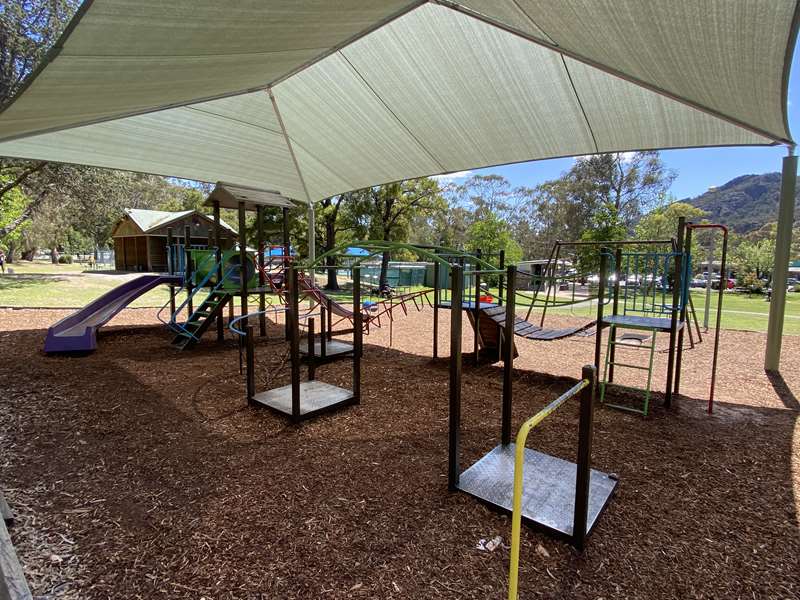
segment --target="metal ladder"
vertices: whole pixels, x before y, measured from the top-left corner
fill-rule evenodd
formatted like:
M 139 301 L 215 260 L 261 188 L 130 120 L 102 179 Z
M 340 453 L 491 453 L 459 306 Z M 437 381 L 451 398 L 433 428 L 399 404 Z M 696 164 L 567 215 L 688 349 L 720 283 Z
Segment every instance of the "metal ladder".
M 614 408 L 648 416 L 650 399 L 656 338 L 657 331 L 652 328 L 649 345 L 630 343 L 616 339 L 616 325 L 611 325 L 607 345 L 602 379 L 599 383 L 599 397 L 602 404 Z M 607 385 L 613 385 L 619 388 L 645 392 L 643 405 L 641 409 L 625 405 L 605 403 L 605 393 Z M 613 379 L 613 367 L 628 368 L 647 372 L 647 381 L 644 389 L 616 384 L 609 380 L 609 370 Z M 638 365 L 616 361 L 616 353 L 612 350 L 616 347 L 625 347 L 649 350 L 649 358 L 647 366 Z M 612 360 L 612 353 L 615 358 Z

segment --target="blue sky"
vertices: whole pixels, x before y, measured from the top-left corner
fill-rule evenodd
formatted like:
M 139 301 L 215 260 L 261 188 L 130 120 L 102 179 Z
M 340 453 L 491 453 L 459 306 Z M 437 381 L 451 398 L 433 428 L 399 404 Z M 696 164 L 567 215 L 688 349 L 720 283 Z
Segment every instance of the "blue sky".
M 696 196 L 706 191 L 709 187 L 722 184 L 740 175 L 780 171 L 782 158 L 786 155 L 786 147 L 744 147 L 680 150 L 666 150 L 661 152 L 662 158 L 668 167 L 677 171 L 678 175 L 672 187 L 672 194 L 679 199 Z M 486 174 L 493 173 L 500 174 L 509 180 L 513 186 L 534 186 L 544 181 L 555 178 L 571 167 L 574 158 L 531 162 L 471 171 L 454 180 L 461 181 L 472 173 Z M 800 53 L 795 49 L 790 76 L 788 105 L 790 129 L 793 139 L 800 140 Z

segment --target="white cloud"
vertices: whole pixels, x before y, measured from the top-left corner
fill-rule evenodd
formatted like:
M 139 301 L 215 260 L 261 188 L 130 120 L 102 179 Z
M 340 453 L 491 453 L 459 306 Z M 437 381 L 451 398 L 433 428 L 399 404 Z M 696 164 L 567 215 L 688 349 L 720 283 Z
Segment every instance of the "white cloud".
M 456 181 L 465 179 L 473 175 L 473 171 L 469 170 L 461 171 L 450 173 L 432 176 L 431 178 L 440 181 L 438 182 L 448 183 Z

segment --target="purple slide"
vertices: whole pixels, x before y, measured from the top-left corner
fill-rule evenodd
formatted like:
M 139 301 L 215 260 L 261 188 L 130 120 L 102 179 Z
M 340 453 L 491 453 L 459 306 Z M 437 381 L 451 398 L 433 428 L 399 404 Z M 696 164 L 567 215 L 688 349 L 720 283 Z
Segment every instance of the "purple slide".
M 67 352 L 86 352 L 95 350 L 97 345 L 96 338 L 97 330 L 136 298 L 160 284 L 182 285 L 182 275 L 143 275 L 120 285 L 95 300 L 73 314 L 59 321 L 49 328 L 44 349 L 46 353 Z

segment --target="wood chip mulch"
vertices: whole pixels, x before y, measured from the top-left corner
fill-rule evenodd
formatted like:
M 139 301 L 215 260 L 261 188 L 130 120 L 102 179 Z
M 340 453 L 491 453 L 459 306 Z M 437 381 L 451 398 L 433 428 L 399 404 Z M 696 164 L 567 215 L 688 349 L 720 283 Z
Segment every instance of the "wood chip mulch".
M 46 326 L 65 315 L 65 311 L 0 310 L 0 484 L 18 519 L 11 533 L 35 596 L 42 598 L 505 598 L 509 550 L 480 551 L 477 542 L 499 536 L 508 541 L 510 521 L 467 496 L 446 491 L 449 312 L 441 312 L 440 360 L 431 359 L 431 309 L 396 318 L 390 347 L 387 326 L 365 337 L 362 404 L 295 426 L 265 410 L 246 407 L 236 342 L 205 341 L 190 351 L 176 352 L 148 309 L 124 310 L 100 336 L 98 351 L 86 357 L 47 357 L 41 352 Z M 650 419 L 602 408 L 596 411 L 593 466 L 620 476 L 619 488 L 582 554 L 529 528 L 522 531 L 521 598 L 800 598 L 800 436 L 796 435 L 800 390 L 800 337 L 784 338 L 784 378 L 767 378 L 762 369 L 765 335 L 724 331 L 715 414 L 706 415 L 711 343 L 705 342 L 686 354 L 681 394 L 672 410 L 664 410 L 656 393 Z M 594 337 L 552 342 L 519 341 L 515 375 L 514 427 L 569 387 L 593 354 Z M 464 365 L 462 446 L 464 468 L 498 442 L 501 368 Z M 578 407 L 569 403 L 536 428 L 529 446 L 574 461 Z M 272 326 L 272 339 L 257 342 L 258 390 L 290 381 L 280 326 Z M 350 361 L 345 361 L 318 368 L 318 379 L 343 386 L 351 384 Z M 656 390 L 663 388 L 664 352 L 657 355 Z M 642 350 L 629 350 L 632 360 L 646 360 Z M 464 351 L 471 349 L 471 334 L 464 332 Z

